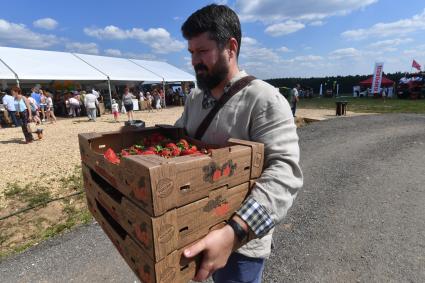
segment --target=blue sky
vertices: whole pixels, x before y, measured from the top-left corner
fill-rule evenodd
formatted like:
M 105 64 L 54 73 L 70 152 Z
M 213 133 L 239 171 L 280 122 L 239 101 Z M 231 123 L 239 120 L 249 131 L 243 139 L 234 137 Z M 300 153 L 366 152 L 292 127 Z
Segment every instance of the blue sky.
M 243 35 L 239 65 L 250 73 L 264 79 L 284 77 L 309 77 L 313 76 L 371 74 L 375 61 L 384 62 L 384 72 L 411 71 L 411 64 L 413 59 L 425 66 L 425 0 L 395 0 L 283 0 L 167 1 L 163 0 L 149 1 L 93 1 L 89 0 L 57 1 L 47 0 L 41 1 L 15 0 L 2 2 L 0 21 L 0 46 L 66 51 L 101 55 L 166 61 L 193 74 L 186 42 L 181 35 L 180 28 L 185 19 L 194 11 L 212 2 L 227 4 L 235 10 L 241 19 Z

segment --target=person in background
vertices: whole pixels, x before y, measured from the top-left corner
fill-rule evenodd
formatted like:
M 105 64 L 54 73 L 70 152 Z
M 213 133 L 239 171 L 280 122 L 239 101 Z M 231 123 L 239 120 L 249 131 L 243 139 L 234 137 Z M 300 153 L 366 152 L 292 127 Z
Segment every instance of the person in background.
M 40 100 L 39 109 L 41 113 L 41 120 L 43 123 L 46 119 L 46 101 L 46 97 L 43 90 L 41 88 L 39 91 L 40 96 Z
M 14 101 L 14 97 L 7 93 L 6 93 L 2 100 L 2 102 L 6 109 L 10 118 L 11 118 L 14 128 L 20 126 L 19 122 L 16 116 L 16 111 Z
M 96 120 L 96 107 L 98 104 L 99 103 L 96 96 L 92 93 L 89 93 L 85 95 L 85 99 L 84 103 L 87 113 L 88 119 L 89 117 L 89 121 L 91 121 L 95 122 Z
M 70 111 L 70 115 L 75 118 L 75 117 L 80 116 L 80 102 L 77 95 L 78 95 L 78 92 L 72 92 L 72 97 L 69 98 Z
M 133 121 L 133 99 L 136 97 L 130 92 L 128 87 L 125 87 L 123 96 L 122 100 L 128 117 L 128 121 L 131 122 Z
M 85 107 L 85 97 L 87 93 L 86 91 L 80 91 L 79 94 L 79 99 L 81 108 L 81 112 L 80 112 L 82 116 L 87 115 L 87 111 Z
M 182 115 L 175 125 L 184 129 L 189 137 L 194 137 L 208 144 L 226 145 L 230 137 L 264 144 L 264 167 L 260 177 L 256 179 L 245 200 L 235 213 L 227 221 L 227 225 L 209 232 L 205 237 L 183 249 L 184 256 L 191 259 L 201 254 L 201 260 L 194 280 L 203 281 L 212 275 L 214 281 L 219 283 L 230 282 L 261 282 L 265 259 L 270 255 L 274 228 L 279 226 L 287 214 L 288 210 L 292 205 L 303 182 L 303 178 L 299 162 L 300 155 L 297 130 L 289 104 L 275 87 L 262 80 L 251 77 L 244 71 L 239 69 L 238 58 L 242 40 L 242 33 L 239 18 L 233 10 L 224 5 L 211 4 L 196 11 L 184 22 L 181 29 L 183 36 L 187 41 L 192 63 L 196 76 L 198 89 L 193 90 L 187 99 Z M 203 134 L 198 130 L 204 119 L 214 108 L 218 110 L 217 115 L 210 120 L 210 126 L 201 127 Z M 226 92 L 230 89 L 235 91 L 223 107 L 223 100 L 227 97 Z
M 41 97 L 39 93 L 39 89 L 38 87 L 34 87 L 31 89 L 32 93 L 31 91 L 31 96 L 34 100 L 37 105 L 38 110 L 41 102 Z
M 14 99 L 15 108 L 17 112 L 18 119 L 21 121 L 22 129 L 25 139 L 26 144 L 33 142 L 34 139 L 32 134 L 28 129 L 28 123 L 32 120 L 32 116 L 30 108 L 31 107 L 28 100 L 25 96 L 22 95 L 22 92 L 20 88 L 16 86 L 12 88 L 11 92 Z
M 153 92 L 153 96 L 154 102 L 153 104 L 155 109 L 161 109 L 161 101 L 160 96 L 157 89 L 155 89 L 151 92 Z
M 153 110 L 153 98 L 151 94 L 149 93 L 151 92 L 147 92 L 146 95 L 147 106 L 148 112 L 149 112 Z
M 98 103 L 97 105 L 96 103 L 96 112 L 98 117 L 101 117 L 101 115 L 99 106 L 99 102 L 103 102 L 102 98 L 103 98 L 100 94 L 99 90 L 98 92 L 93 86 L 90 92 L 96 96 Z
M 33 122 L 32 121 L 36 123 L 36 125 L 40 125 L 42 122 L 39 115 L 39 110 L 36 103 L 34 98 L 29 94 L 26 95 L 29 105 L 30 105 L 30 109 L 29 109 L 31 112 L 32 119 L 29 120 L 29 122 Z
M 112 106 L 111 104 L 112 111 L 114 118 L 115 122 L 120 122 L 118 121 L 119 117 L 119 105 L 114 98 L 113 100 L 112 98 Z
M 297 85 L 292 89 L 291 102 L 291 108 L 293 115 L 293 117 L 297 117 L 295 116 L 297 104 L 299 100 L 299 94 L 300 86 L 299 84 L 295 84 Z
M 52 93 L 48 92 L 46 92 L 46 112 L 47 120 L 51 122 L 49 123 L 56 123 L 57 120 L 54 113 L 54 108 L 52 96 Z

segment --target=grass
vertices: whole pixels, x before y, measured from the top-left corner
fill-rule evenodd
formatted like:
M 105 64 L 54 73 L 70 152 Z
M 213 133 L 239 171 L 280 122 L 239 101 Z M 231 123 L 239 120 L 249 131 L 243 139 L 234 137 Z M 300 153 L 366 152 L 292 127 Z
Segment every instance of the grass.
M 298 105 L 299 108 L 310 109 L 330 109 L 334 110 L 336 107 L 335 101 L 348 101 L 347 110 L 349 111 L 365 113 L 425 113 L 425 99 L 413 100 L 392 98 L 394 99 L 371 98 L 357 98 L 345 96 L 346 97 L 330 98 L 323 98 L 301 99 Z
M 23 242 L 17 244 L 16 246 L 7 248 L 3 250 L 3 244 L 8 240 L 8 235 L 0 234 L 0 244 L 2 247 L 2 251 L 0 251 L 0 259 L 13 254 L 22 252 L 41 241 L 55 236 L 77 225 L 89 223 L 92 219 L 91 215 L 84 203 L 84 194 L 80 194 L 70 198 L 66 198 L 59 201 L 63 203 L 63 210 L 56 212 L 61 215 L 59 223 L 49 223 L 48 220 L 41 215 L 33 220 L 31 224 L 35 225 L 37 232 L 32 234 Z M 14 183 L 8 183 L 4 195 L 8 199 L 24 203 L 27 207 L 34 206 L 45 203 L 53 198 L 50 191 L 49 187 L 36 183 L 32 182 L 25 185 L 21 185 L 16 182 Z M 81 166 L 76 166 L 72 174 L 58 179 L 61 192 L 70 192 L 83 191 L 83 180 Z M 37 214 L 37 210 L 30 210 L 18 215 L 21 223 L 25 223 L 22 219 L 26 213 Z M 42 227 L 45 222 L 44 227 L 49 226 L 45 228 Z

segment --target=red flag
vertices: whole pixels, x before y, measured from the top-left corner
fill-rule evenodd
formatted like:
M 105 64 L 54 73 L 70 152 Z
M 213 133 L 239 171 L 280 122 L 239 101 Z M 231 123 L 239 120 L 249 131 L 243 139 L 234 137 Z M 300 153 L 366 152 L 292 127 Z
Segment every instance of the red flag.
M 413 59 L 412 66 L 414 68 L 415 68 L 420 71 L 421 69 L 421 65 L 414 60 Z

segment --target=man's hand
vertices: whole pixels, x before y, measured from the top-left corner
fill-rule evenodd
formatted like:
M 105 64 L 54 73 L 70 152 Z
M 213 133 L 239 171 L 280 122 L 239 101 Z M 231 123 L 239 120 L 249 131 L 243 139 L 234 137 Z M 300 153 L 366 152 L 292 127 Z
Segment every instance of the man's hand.
M 223 228 L 212 231 L 198 242 L 184 250 L 185 257 L 192 258 L 203 252 L 200 267 L 193 279 L 194 280 L 199 282 L 205 280 L 212 275 L 213 272 L 225 266 L 234 246 L 237 244 L 237 238 L 233 230 L 229 225 L 225 225 Z

